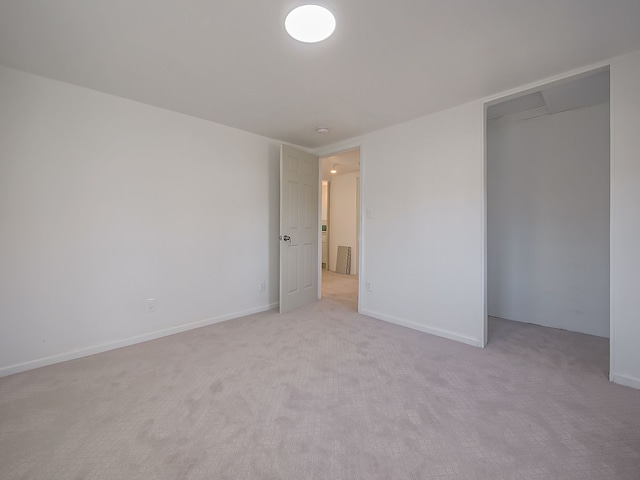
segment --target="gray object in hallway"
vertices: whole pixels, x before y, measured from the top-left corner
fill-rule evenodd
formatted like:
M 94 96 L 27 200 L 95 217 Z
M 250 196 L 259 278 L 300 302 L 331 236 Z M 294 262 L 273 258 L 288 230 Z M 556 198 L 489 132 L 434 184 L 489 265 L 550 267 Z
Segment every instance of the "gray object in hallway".
M 336 267 L 336 273 L 349 275 L 351 271 L 351 246 L 338 246 L 337 252 Z
M 492 318 L 488 347 L 479 349 L 356 314 L 357 277 L 324 272 L 322 300 L 287 314 L 261 313 L 129 347 L 0 379 L 0 476 L 3 480 L 80 479 L 191 479 L 321 479 L 554 480 L 637 479 L 640 468 L 640 392 L 608 382 L 608 341 L 602 338 Z

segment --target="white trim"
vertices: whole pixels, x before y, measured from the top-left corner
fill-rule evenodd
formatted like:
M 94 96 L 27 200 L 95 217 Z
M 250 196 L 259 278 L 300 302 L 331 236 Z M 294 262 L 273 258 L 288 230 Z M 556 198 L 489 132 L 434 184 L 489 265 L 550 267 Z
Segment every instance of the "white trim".
M 210 318 L 161 330 L 131 337 L 90 347 L 82 348 L 21 363 L 0 368 L 0 377 L 3 377 L 33 369 L 80 358 L 128 346 L 203 327 L 246 316 L 271 310 L 278 307 L 278 302 L 263 306 Z
M 610 377 L 612 382 L 623 386 L 630 387 L 636 389 L 640 389 L 640 378 L 636 378 L 631 376 L 619 374 L 611 374 Z
M 359 149 L 359 158 L 360 160 L 359 177 L 360 208 L 358 213 L 360 226 L 359 224 L 360 237 L 358 240 L 358 300 L 357 312 L 362 313 L 364 293 L 365 264 L 364 259 L 364 237 L 365 223 L 363 219 L 364 205 L 363 198 L 365 197 L 364 192 L 364 172 L 365 168 L 364 153 L 364 142 L 361 137 L 349 139 L 326 147 L 321 147 L 313 151 L 313 154 L 317 155 L 321 158 L 338 154 L 350 150 Z
M 429 334 L 481 348 L 483 347 L 481 339 L 478 339 L 457 334 L 457 333 L 442 329 L 427 326 L 410 321 L 373 311 L 368 310 L 364 310 L 359 313 L 373 318 L 391 323 Z
M 486 223 L 488 214 L 487 201 L 487 122 L 486 115 L 487 107 L 508 99 L 538 90 L 542 86 L 561 83 L 585 75 L 590 74 L 595 71 L 608 69 L 610 73 L 610 168 L 610 187 L 612 186 L 611 180 L 613 177 L 612 172 L 614 165 L 613 130 L 613 108 L 614 102 L 613 75 L 615 57 L 605 61 L 593 64 L 566 72 L 480 99 L 484 106 L 483 111 L 483 137 L 482 141 L 484 152 L 484 206 L 483 210 L 484 248 L 484 256 L 483 260 L 484 266 L 484 329 L 483 338 L 485 345 L 488 340 L 488 301 L 487 254 L 488 245 L 487 236 L 487 227 Z M 612 207 L 613 203 L 610 201 L 610 277 L 610 309 L 609 313 L 610 329 L 610 370 L 609 375 L 610 381 L 614 381 L 614 366 L 615 350 L 614 346 L 615 332 L 614 302 L 613 298 L 615 291 L 613 287 L 614 282 L 613 241 L 613 230 L 614 212 Z M 613 190 L 610 188 L 610 200 Z
M 323 221 L 322 215 L 323 191 L 323 177 L 322 173 L 323 169 L 323 165 L 322 158 L 316 155 L 318 159 L 318 203 L 317 213 L 318 223 L 318 259 L 317 288 L 317 298 L 318 300 L 322 299 L 322 278 L 323 270 L 322 266 L 323 260 L 323 233 L 322 229 Z M 328 261 L 327 263 L 327 271 L 328 269 Z
M 311 153 L 320 157 L 325 157 L 333 155 L 357 148 L 361 148 L 363 142 L 362 137 L 357 137 L 346 140 L 330 145 L 314 149 Z
M 365 149 L 364 140 L 359 144 L 360 165 L 359 188 L 359 209 L 358 214 L 359 230 L 358 249 L 358 295 L 357 312 L 362 313 L 364 307 L 365 283 L 365 278 L 366 267 L 364 259 L 364 253 L 365 249 L 364 244 L 366 225 L 363 214 L 366 209 L 363 207 L 366 196 L 364 186 L 364 182 L 366 167 L 366 163 L 364 159 L 365 155 Z
M 538 90 L 539 87 L 574 79 L 572 78 L 584 74 L 590 74 L 596 70 L 609 68 L 613 60 L 613 58 L 605 61 L 596 63 L 549 77 L 511 89 L 492 95 L 481 98 L 480 101 L 489 105 L 509 99 L 510 96 L 519 96 L 533 90 Z
M 614 85 L 617 77 L 616 70 L 616 64 L 615 59 L 610 62 L 610 104 L 609 102 L 610 113 L 610 188 L 609 198 L 610 206 L 610 225 L 609 244 L 610 278 L 609 282 L 610 306 L 609 314 L 610 328 L 610 346 L 609 351 L 610 363 L 609 378 L 611 382 L 614 382 L 616 368 L 615 363 L 616 351 L 615 347 L 616 331 L 615 327 L 616 321 L 616 312 L 615 308 L 616 294 L 616 286 L 615 240 L 614 235 L 616 222 L 616 218 L 613 198 L 614 192 L 614 185 L 612 181 L 615 177 L 614 172 L 616 165 L 614 125 L 614 120 L 616 91 Z
M 488 104 L 484 103 L 482 109 L 482 135 L 483 177 L 482 179 L 483 187 L 481 229 L 482 258 L 481 265 L 481 277 L 483 304 L 483 320 L 480 333 L 481 347 L 485 348 L 488 342 L 488 246 L 488 230 L 487 219 L 488 213 L 487 162 L 487 121 L 486 114 Z

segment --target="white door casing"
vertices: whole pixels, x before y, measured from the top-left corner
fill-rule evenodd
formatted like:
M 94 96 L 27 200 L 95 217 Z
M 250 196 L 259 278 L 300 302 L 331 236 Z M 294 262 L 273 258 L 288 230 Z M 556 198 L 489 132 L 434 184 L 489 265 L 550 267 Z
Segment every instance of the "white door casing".
M 285 313 L 318 300 L 318 227 L 319 221 L 318 216 L 319 161 L 318 157 L 286 145 L 282 145 L 280 163 L 280 297 L 279 305 L 280 313 Z

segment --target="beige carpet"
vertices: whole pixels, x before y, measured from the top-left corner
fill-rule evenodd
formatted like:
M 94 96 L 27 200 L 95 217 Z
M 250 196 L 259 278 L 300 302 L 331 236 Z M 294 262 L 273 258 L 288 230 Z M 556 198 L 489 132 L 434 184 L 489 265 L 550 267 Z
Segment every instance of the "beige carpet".
M 283 317 L 270 311 L 139 345 L 0 379 L 0 479 L 288 479 L 640 479 L 640 392 L 607 382 L 608 341 L 595 337 L 498 320 L 491 321 L 491 344 L 482 350 L 361 316 L 355 312 L 355 302 L 335 283 L 327 286 L 325 300 Z M 336 282 L 347 282 L 353 289 L 355 279 L 336 278 Z

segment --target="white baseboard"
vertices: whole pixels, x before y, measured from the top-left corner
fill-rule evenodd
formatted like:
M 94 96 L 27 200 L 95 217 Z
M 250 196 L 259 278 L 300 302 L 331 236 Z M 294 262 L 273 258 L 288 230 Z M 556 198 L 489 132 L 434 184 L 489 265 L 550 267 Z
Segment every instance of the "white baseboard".
M 41 367 L 76 359 L 152 340 L 171 335 L 218 323 L 246 316 L 271 310 L 278 307 L 278 303 L 274 303 L 246 310 L 223 315 L 144 334 L 89 347 L 82 348 L 33 360 L 0 368 L 0 377 L 4 377 L 10 375 Z
M 456 341 L 473 346 L 482 348 L 483 346 L 481 339 L 478 339 L 461 335 L 447 330 L 431 327 L 377 312 L 368 310 L 362 310 L 360 313 L 377 319 L 409 328 L 437 336 Z
M 636 389 L 640 389 L 640 379 L 631 376 L 619 374 L 610 374 L 610 380 L 615 383 L 621 385 L 629 387 Z

